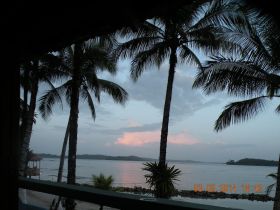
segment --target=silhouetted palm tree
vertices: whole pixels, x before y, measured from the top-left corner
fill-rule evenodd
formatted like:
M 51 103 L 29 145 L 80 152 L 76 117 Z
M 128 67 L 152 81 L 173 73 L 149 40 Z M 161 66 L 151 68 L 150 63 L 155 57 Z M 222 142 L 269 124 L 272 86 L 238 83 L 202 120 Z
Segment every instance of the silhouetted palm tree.
M 142 169 L 149 172 L 149 173 L 145 175 L 146 181 L 153 190 L 155 197 L 170 198 L 176 191 L 175 184 L 174 186 L 175 181 L 179 181 L 178 177 L 181 173 L 181 170 L 175 168 L 175 165 L 174 165 L 170 167 L 166 164 L 163 166 L 156 162 L 149 162 L 144 164 L 145 167 Z
M 278 26 L 274 22 L 272 18 L 268 16 L 260 16 L 258 12 L 249 10 L 247 18 L 247 24 L 240 28 L 232 28 L 227 30 L 226 36 L 228 36 L 229 40 L 241 46 L 243 51 L 238 55 L 224 57 L 220 56 L 213 57 L 201 71 L 197 76 L 192 87 L 202 87 L 205 93 L 208 94 L 220 91 L 226 91 L 229 95 L 245 97 L 245 100 L 234 102 L 227 105 L 224 110 L 215 122 L 215 130 L 220 131 L 232 124 L 242 122 L 256 116 L 259 112 L 263 110 L 266 102 L 274 98 L 280 98 L 280 31 Z M 274 203 L 274 209 L 280 209 L 280 182 L 278 173 L 278 177 L 275 197 L 277 202 Z M 280 103 L 276 108 L 276 112 L 280 113 Z
M 113 175 L 111 175 L 107 177 L 101 173 L 101 174 L 97 176 L 93 175 L 92 178 L 93 183 L 94 187 L 101 189 L 108 190 L 112 188 L 112 184 L 114 180 L 112 176 Z
M 76 176 L 76 159 L 77 143 L 78 123 L 79 101 L 80 97 L 87 101 L 93 118 L 95 119 L 96 114 L 93 100 L 90 93 L 91 91 L 93 92 L 97 102 L 100 102 L 100 96 L 101 92 L 105 92 L 111 96 L 115 102 L 123 104 L 127 99 L 127 92 L 121 87 L 115 83 L 106 80 L 100 79 L 97 76 L 98 72 L 105 70 L 112 74 L 116 74 L 116 59 L 110 55 L 110 46 L 101 43 L 100 40 L 92 40 L 82 43 L 77 43 L 64 49 L 60 56 L 62 57 L 64 72 L 67 72 L 70 78 L 68 81 L 53 90 L 48 91 L 41 99 L 40 110 L 43 117 L 47 117 L 52 111 L 52 105 L 59 99 L 56 93 L 62 94 L 66 96 L 66 100 L 70 106 L 69 126 L 67 126 L 69 130 L 68 168 L 67 181 L 68 184 L 75 184 Z M 69 202 L 67 208 L 71 210 L 73 202 Z M 65 139 L 67 142 L 67 137 Z
M 55 89 L 51 81 L 64 77 L 64 73 L 58 70 L 58 65 L 57 59 L 53 54 L 49 53 L 40 57 L 27 62 L 22 65 L 21 72 L 23 72 L 22 81 L 23 86 L 24 98 L 21 102 L 22 102 L 22 108 L 20 130 L 20 146 L 19 171 L 20 175 L 24 175 L 24 172 L 27 165 L 27 155 L 29 147 L 32 131 L 32 129 L 35 117 L 35 113 L 37 96 L 39 84 L 40 82 L 44 82 L 48 84 L 52 89 Z M 27 101 L 29 91 L 30 93 L 29 105 Z
M 172 95 L 172 90 L 176 66 L 178 62 L 192 64 L 201 67 L 200 61 L 196 54 L 196 50 L 202 51 L 206 53 L 212 53 L 216 52 L 227 51 L 229 47 L 234 47 L 231 44 L 221 39 L 219 35 L 222 31 L 220 26 L 235 22 L 238 18 L 237 5 L 229 4 L 225 4 L 221 1 L 194 1 L 193 3 L 169 15 L 148 21 L 132 30 L 126 28 L 120 31 L 120 35 L 125 38 L 130 40 L 118 46 L 115 52 L 117 56 L 121 56 L 124 58 L 129 57 L 133 59 L 131 65 L 131 78 L 136 81 L 140 77 L 144 70 L 153 65 L 159 67 L 167 58 L 169 61 L 168 80 L 167 84 L 162 123 L 160 143 L 160 150 L 159 161 L 164 167 L 166 160 L 166 154 L 168 131 L 169 118 Z
M 226 91 L 229 95 L 245 97 L 249 99 L 231 103 L 226 106 L 224 110 L 215 123 L 215 130 L 219 131 L 227 127 L 231 124 L 241 122 L 251 118 L 263 110 L 266 101 L 275 98 L 280 97 L 280 78 L 279 74 L 280 70 L 280 30 L 269 17 L 266 16 L 255 20 L 252 24 L 249 17 L 247 27 L 233 29 L 226 35 L 231 38 L 233 42 L 238 42 L 243 49 L 239 58 L 237 55 L 227 57 L 219 56 L 212 57 L 202 69 L 197 76 L 192 87 L 202 87 L 203 91 L 208 94 L 220 91 Z M 276 112 L 280 113 L 280 105 L 276 108 Z M 257 18 L 255 14 L 253 17 Z

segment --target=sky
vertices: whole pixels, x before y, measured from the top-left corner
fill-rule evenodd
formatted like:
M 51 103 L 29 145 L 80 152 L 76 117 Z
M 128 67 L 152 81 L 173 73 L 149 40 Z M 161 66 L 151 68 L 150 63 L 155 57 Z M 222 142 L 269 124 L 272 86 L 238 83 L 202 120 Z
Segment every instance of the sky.
M 271 160 L 277 160 L 280 153 L 280 115 L 274 111 L 280 100 L 272 100 L 267 103 L 265 110 L 256 117 L 243 123 L 231 126 L 218 133 L 214 131 L 214 123 L 226 104 L 240 99 L 228 96 L 224 93 L 217 93 L 210 95 L 205 95 L 201 89 L 192 89 L 192 85 L 196 72 L 195 67 L 184 64 L 179 64 L 176 69 L 171 107 L 167 152 L 167 160 L 192 160 L 214 162 L 224 162 L 232 159 L 237 160 L 247 157 L 252 158 L 259 158 Z M 159 154 L 159 147 L 160 133 L 168 72 L 168 63 L 164 63 L 160 68 L 150 67 L 145 71 L 137 82 L 132 81 L 129 74 L 130 66 L 130 60 L 123 60 L 118 62 L 118 73 L 114 76 L 104 73 L 99 75 L 100 78 L 107 79 L 119 84 L 129 93 L 129 99 L 125 105 L 115 104 L 108 95 L 102 93 L 100 105 L 95 101 L 96 112 L 97 118 L 93 120 L 86 102 L 81 100 L 79 105 L 78 138 L 77 154 L 100 154 L 118 156 L 136 155 L 141 157 L 158 158 Z M 54 106 L 53 113 L 48 120 L 43 120 L 39 115 L 33 129 L 30 147 L 35 153 L 41 153 L 60 154 L 69 114 L 69 108 L 66 103 L 62 109 L 58 106 Z M 46 85 L 40 85 L 39 98 L 46 89 Z

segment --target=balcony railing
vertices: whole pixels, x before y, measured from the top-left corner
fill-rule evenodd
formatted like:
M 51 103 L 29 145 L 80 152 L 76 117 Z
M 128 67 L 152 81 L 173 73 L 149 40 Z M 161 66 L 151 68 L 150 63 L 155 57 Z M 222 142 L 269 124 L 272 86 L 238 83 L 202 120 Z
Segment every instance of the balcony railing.
M 238 209 L 220 207 L 187 202 L 177 201 L 166 199 L 158 199 L 145 196 L 135 195 L 102 190 L 97 189 L 90 187 L 75 185 L 70 185 L 62 183 L 58 183 L 47 181 L 37 180 L 20 177 L 19 180 L 19 187 L 22 188 L 37 191 L 65 197 L 72 198 L 78 200 L 106 206 L 116 208 L 123 210 L 144 210 L 160 209 L 185 210 L 236 210 Z

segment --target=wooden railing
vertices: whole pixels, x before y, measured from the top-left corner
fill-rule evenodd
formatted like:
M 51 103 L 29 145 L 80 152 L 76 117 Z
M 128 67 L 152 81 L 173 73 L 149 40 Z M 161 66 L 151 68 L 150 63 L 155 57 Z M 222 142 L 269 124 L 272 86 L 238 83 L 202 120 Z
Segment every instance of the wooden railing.
M 154 209 L 191 210 L 238 210 L 236 209 L 228 208 L 206 205 L 187 202 L 177 201 L 166 199 L 157 199 L 145 196 L 135 195 L 102 190 L 97 189 L 90 187 L 75 185 L 70 185 L 63 183 L 57 183 L 49 181 L 36 180 L 20 177 L 19 180 L 19 187 L 22 188 L 42 192 L 57 195 L 74 199 L 116 208 L 123 210 L 150 210 Z

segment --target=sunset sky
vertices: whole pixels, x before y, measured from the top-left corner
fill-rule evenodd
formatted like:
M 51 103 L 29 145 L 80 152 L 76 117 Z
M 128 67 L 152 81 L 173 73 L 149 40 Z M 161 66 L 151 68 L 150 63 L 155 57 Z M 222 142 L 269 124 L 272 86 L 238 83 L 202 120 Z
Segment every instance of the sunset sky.
M 218 133 L 213 130 L 214 123 L 226 104 L 232 101 L 239 100 L 222 93 L 213 94 L 207 97 L 199 88 L 194 90 L 191 88 L 196 71 L 194 67 L 180 64 L 176 70 L 171 108 L 167 153 L 167 159 L 175 159 L 223 162 L 232 159 L 236 160 L 246 157 L 277 160 L 280 152 L 280 116 L 275 113 L 275 109 L 280 100 L 273 100 L 266 104 L 266 109 L 255 118 L 246 122 L 232 126 Z M 78 154 L 133 155 L 144 157 L 158 158 L 160 133 L 167 78 L 168 63 L 163 64 L 159 70 L 155 67 L 148 68 L 136 83 L 130 80 L 129 73 L 130 66 L 129 61 L 125 60 L 118 63 L 119 72 L 114 77 L 104 73 L 99 77 L 109 79 L 125 88 L 129 94 L 129 99 L 124 106 L 115 103 L 106 95 L 102 95 L 100 104 L 95 102 L 97 117 L 94 122 L 92 118 L 86 102 L 80 101 L 78 140 Z M 37 153 L 43 153 L 60 154 L 61 148 L 69 113 L 69 108 L 66 104 L 62 110 L 58 107 L 54 108 L 52 116 L 46 121 L 38 118 L 33 130 L 30 148 Z M 43 84 L 40 89 L 40 94 L 45 91 Z

